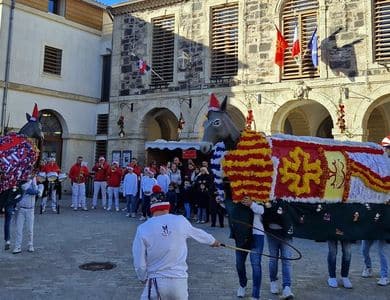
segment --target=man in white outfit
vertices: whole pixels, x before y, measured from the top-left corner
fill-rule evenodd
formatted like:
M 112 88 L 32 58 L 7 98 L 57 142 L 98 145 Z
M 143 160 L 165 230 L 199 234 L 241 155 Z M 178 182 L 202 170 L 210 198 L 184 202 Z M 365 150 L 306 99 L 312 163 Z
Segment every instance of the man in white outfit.
M 175 215 L 169 214 L 170 204 L 160 199 L 153 199 L 150 209 L 153 216 L 144 223 L 138 226 L 136 234 L 133 243 L 133 259 L 135 270 L 140 281 L 146 284 L 140 300 L 156 299 L 184 300 L 188 299 L 188 275 L 187 271 L 188 267 L 186 262 L 188 250 L 186 240 L 190 237 L 201 243 L 207 244 L 213 247 L 219 247 L 220 243 L 211 235 L 200 229 L 193 227 L 185 217 L 181 215 Z
M 21 201 L 17 205 L 18 210 L 17 214 L 16 225 L 16 234 L 15 247 L 12 254 L 17 254 L 21 252 L 22 241 L 23 235 L 23 229 L 25 222 L 26 224 L 28 240 L 28 252 L 34 252 L 33 241 L 34 210 L 36 197 L 40 192 L 43 192 L 43 189 L 39 190 L 37 185 L 36 178 L 34 177 L 25 182 L 22 186 L 23 194 Z

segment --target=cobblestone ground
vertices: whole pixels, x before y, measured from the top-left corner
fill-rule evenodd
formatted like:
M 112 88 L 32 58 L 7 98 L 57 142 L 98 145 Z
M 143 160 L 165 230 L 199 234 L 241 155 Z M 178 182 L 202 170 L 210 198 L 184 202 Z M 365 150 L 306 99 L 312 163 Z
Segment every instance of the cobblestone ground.
M 25 246 L 21 254 L 13 255 L 10 251 L 5 252 L 2 245 L 0 253 L 0 299 L 138 299 L 143 287 L 136 279 L 132 266 L 131 244 L 139 220 L 124 217 L 124 212 L 106 212 L 101 209 L 75 212 L 69 208 L 69 196 L 61 201 L 62 210 L 59 215 L 49 212 L 39 216 L 37 208 L 35 219 L 35 253 L 28 253 Z M 332 289 L 327 287 L 327 267 L 326 262 L 327 244 L 305 240 L 295 239 L 294 244 L 304 255 L 300 261 L 293 262 L 293 291 L 297 299 L 390 299 L 390 287 L 377 287 L 375 278 L 364 279 L 360 277 L 362 266 L 362 258 L 359 252 L 359 243 L 354 244 L 350 277 L 354 287 L 351 291 L 343 288 Z M 236 299 L 236 290 L 238 282 L 234 266 L 234 251 L 222 248 L 215 249 L 199 244 L 194 241 L 189 241 L 189 289 L 190 299 L 198 300 L 219 299 Z M 116 264 L 116 268 L 108 271 L 86 271 L 79 269 L 79 265 L 94 261 L 104 262 L 109 261 Z M 276 296 L 269 293 L 268 259 L 263 257 L 263 280 L 261 294 L 261 299 L 280 299 Z M 228 228 L 211 228 L 206 224 L 200 226 L 225 243 L 234 244 L 228 237 Z M 376 275 L 378 275 L 379 262 L 375 247 L 371 252 Z M 386 252 L 390 260 L 390 245 L 387 245 Z M 247 268 L 249 277 L 251 271 L 248 258 Z M 246 299 L 250 299 L 250 287 Z M 338 260 L 338 270 L 341 265 Z

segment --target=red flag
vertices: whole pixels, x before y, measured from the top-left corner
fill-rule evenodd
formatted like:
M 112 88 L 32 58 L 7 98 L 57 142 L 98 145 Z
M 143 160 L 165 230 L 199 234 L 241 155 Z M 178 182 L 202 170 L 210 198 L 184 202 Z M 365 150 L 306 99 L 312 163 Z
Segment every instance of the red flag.
M 280 67 L 284 65 L 284 53 L 287 47 L 288 47 L 288 43 L 287 42 L 277 27 L 275 25 L 275 27 L 277 31 L 276 51 L 275 54 L 275 63 L 280 66 Z
M 298 26 L 296 22 L 294 32 L 293 45 L 291 51 L 292 57 L 294 57 L 300 54 L 300 43 L 298 33 Z
M 150 70 L 150 66 L 148 65 L 147 65 L 146 61 L 142 60 L 144 59 L 139 59 L 138 64 L 139 73 L 142 75 L 146 73 L 145 72 Z

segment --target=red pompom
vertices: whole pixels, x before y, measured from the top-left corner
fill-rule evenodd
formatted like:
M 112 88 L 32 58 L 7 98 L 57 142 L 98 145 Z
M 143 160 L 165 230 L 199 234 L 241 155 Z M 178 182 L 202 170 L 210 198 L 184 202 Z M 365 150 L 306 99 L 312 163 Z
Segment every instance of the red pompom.
M 161 193 L 162 191 L 161 187 L 158 185 L 154 185 L 152 189 L 152 192 L 155 193 Z

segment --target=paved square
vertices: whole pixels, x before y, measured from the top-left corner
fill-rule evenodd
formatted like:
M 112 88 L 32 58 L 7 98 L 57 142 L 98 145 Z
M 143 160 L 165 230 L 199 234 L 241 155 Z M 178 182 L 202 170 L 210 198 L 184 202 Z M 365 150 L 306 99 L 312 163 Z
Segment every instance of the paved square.
M 61 200 L 61 213 L 57 215 L 49 211 L 41 216 L 36 208 L 34 241 L 35 253 L 28 253 L 25 245 L 21 254 L 13 255 L 11 251 L 5 252 L 1 243 L 0 258 L 0 299 L 121 299 L 139 299 L 143 287 L 137 280 L 132 266 L 131 245 L 139 220 L 126 218 L 124 212 L 106 212 L 101 209 L 75 212 L 70 207 L 69 196 L 64 196 L 65 200 Z M 332 289 L 327 287 L 327 244 L 305 240 L 295 239 L 294 244 L 304 255 L 300 261 L 293 262 L 293 283 L 292 288 L 296 299 L 317 299 L 321 300 L 330 299 L 376 299 L 380 300 L 390 299 L 390 286 L 380 287 L 376 285 L 376 278 L 364 279 L 360 277 L 362 266 L 362 259 L 359 242 L 353 245 L 352 263 L 349 275 L 354 287 L 351 291 L 343 288 Z M 235 260 L 234 251 L 222 248 L 214 249 L 191 240 L 189 240 L 189 289 L 190 299 L 198 300 L 225 299 L 236 299 L 236 292 L 238 281 L 235 269 Z M 262 262 L 263 270 L 261 298 L 276 300 L 280 298 L 269 293 L 268 258 L 263 258 Z M 79 265 L 93 261 L 104 262 L 108 261 L 116 264 L 116 268 L 106 271 L 87 271 L 79 269 Z M 212 228 L 206 225 L 196 225 L 206 230 L 224 243 L 233 244 L 228 238 L 228 228 Z M 371 251 L 375 275 L 378 276 L 379 262 L 375 245 Z M 386 251 L 388 260 L 390 260 L 390 245 L 387 244 Z M 247 265 L 248 277 L 250 277 L 251 270 L 248 258 Z M 250 299 L 251 281 L 249 281 L 247 299 Z M 12 243 L 15 236 L 13 232 L 15 225 L 12 221 Z M 337 271 L 339 276 L 340 258 L 337 264 Z M 338 257 L 342 255 L 340 248 Z M 0 222 L 3 227 L 3 217 Z

